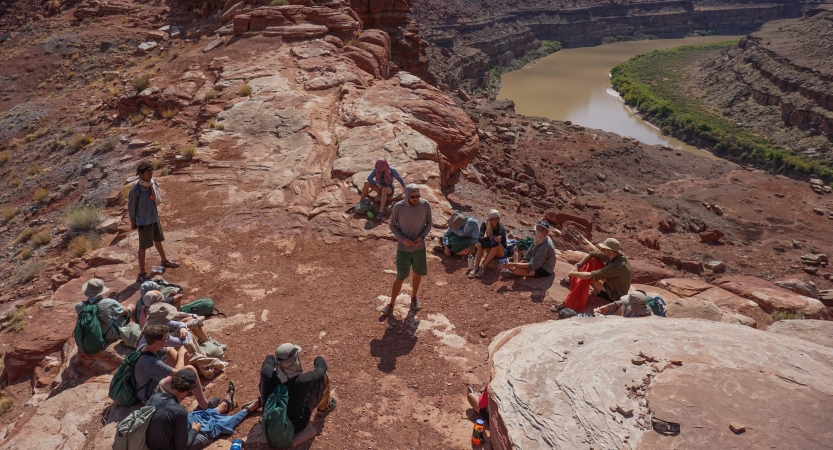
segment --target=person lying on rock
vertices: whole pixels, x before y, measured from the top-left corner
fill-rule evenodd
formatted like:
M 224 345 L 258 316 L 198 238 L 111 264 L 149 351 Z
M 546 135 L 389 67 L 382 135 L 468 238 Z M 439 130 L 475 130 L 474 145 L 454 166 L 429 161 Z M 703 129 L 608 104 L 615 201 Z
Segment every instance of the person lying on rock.
M 478 231 L 479 225 L 476 218 L 465 215 L 461 213 L 455 212 L 449 220 L 447 229 L 441 239 L 442 245 L 442 251 L 448 256 L 453 254 L 458 256 L 467 255 L 474 252 L 475 246 L 478 242 L 479 235 Z M 434 249 L 439 251 L 439 248 Z
M 504 226 L 500 222 L 500 214 L 498 210 L 492 209 L 489 213 L 486 221 L 481 224 L 478 242 L 475 246 L 476 250 L 475 267 L 471 272 L 466 275 L 470 278 L 481 278 L 485 276 L 486 269 L 494 258 L 503 258 L 507 253 L 507 240 Z M 481 267 L 481 261 L 485 253 L 486 256 Z
M 427 200 L 421 199 L 419 187 L 415 184 L 410 184 L 405 187 L 405 198 L 393 205 L 389 228 L 398 241 L 396 259 L 396 279 L 393 284 L 390 303 L 381 308 L 382 315 L 389 315 L 393 313 L 393 308 L 402 286 L 404 280 L 408 278 L 411 268 L 413 268 L 412 294 L 410 308 L 414 312 L 419 311 L 422 307 L 417 297 L 422 276 L 427 276 L 427 260 L 424 240 L 431 230 L 433 222 L 431 208 Z
M 96 314 L 105 340 L 108 344 L 120 339 L 119 328 L 126 326 L 130 321 L 135 305 L 129 305 L 125 307 L 115 300 L 105 296 L 111 290 L 105 286 L 103 281 L 97 278 L 93 278 L 82 285 L 82 292 L 87 298 L 87 300 L 76 303 L 75 307 L 76 315 L 80 314 L 82 308 L 87 304 L 94 304 L 97 310 Z
M 631 284 L 632 271 L 626 256 L 621 252 L 619 242 L 613 238 L 609 238 L 597 246 L 588 245 L 589 254 L 578 263 L 576 267 L 581 267 L 591 257 L 596 257 L 606 262 L 604 268 L 591 272 L 582 272 L 576 271 L 570 272 L 569 276 L 583 280 L 592 279 L 591 288 L 598 297 L 610 302 L 620 298 L 629 292 Z
M 198 388 L 199 382 L 197 374 L 190 370 L 184 370 L 174 374 L 166 388 L 161 392 L 155 393 L 146 404 L 155 408 L 155 412 L 149 422 L 146 432 L 146 446 L 151 450 L 198 450 L 207 446 L 211 440 L 222 434 L 231 434 L 248 414 L 258 409 L 260 403 L 255 399 L 245 404 L 239 413 L 232 415 L 225 415 L 236 406 L 234 382 L 230 382 L 227 394 L 220 404 L 215 408 L 190 413 L 179 403 Z
M 549 235 L 550 225 L 545 219 L 537 223 L 535 227 L 535 234 L 533 240 L 533 245 L 526 253 L 521 262 L 511 262 L 503 265 L 504 270 L 501 273 L 501 277 L 506 278 L 524 277 L 543 278 L 548 277 L 553 275 L 556 259 L 556 254 L 555 247 Z
M 136 175 L 140 177 L 128 195 L 128 210 L 132 228 L 138 228 L 139 240 L 138 260 L 140 272 L 137 277 L 137 282 L 141 283 L 149 280 L 146 269 L 146 249 L 155 246 L 161 258 L 162 266 L 168 268 L 177 268 L 180 264 L 176 261 L 167 259 L 162 243 L 164 238 L 157 207 L 162 201 L 158 183 L 152 179 L 153 167 L 149 161 L 142 161 L 137 167 Z
M 360 201 L 366 199 L 371 188 L 375 192 L 381 195 L 378 218 L 384 218 L 385 206 L 388 198 L 393 197 L 394 189 L 394 180 L 398 181 L 404 189 L 405 185 L 404 180 L 394 168 L 390 167 L 385 158 L 378 158 L 375 164 L 375 167 L 370 173 L 363 187 Z
M 647 305 L 648 300 L 646 295 L 638 290 L 622 296 L 619 300 L 604 306 L 600 307 L 594 309 L 594 314 L 612 314 L 619 315 L 623 317 L 646 317 L 654 315 Z
M 259 387 L 261 404 L 265 404 L 278 385 L 286 385 L 288 390 L 287 417 L 293 425 L 295 434 L 301 433 L 309 424 L 313 414 L 317 412 L 322 417 L 335 409 L 338 402 L 331 395 L 330 381 L 327 373 L 328 367 L 324 359 L 320 355 L 314 359 L 314 370 L 304 374 L 300 356 L 302 348 L 291 343 L 283 343 L 276 350 L 274 356 L 268 355 L 262 364 Z
M 148 305 L 144 304 L 144 296 L 151 291 L 160 291 L 161 293 L 160 287 L 155 281 L 145 281 L 140 286 L 139 293 L 140 295 L 135 307 L 134 318 L 135 322 L 140 323 L 142 317 L 140 317 L 143 312 L 146 314 Z M 181 310 L 181 303 L 183 296 L 180 292 L 179 294 L 177 294 L 163 297 L 165 302 L 174 306 L 177 310 Z
M 226 350 L 227 346 L 218 342 L 205 334 L 202 328 L 203 317 L 190 314 L 179 312 L 171 305 L 163 302 L 161 291 L 150 291 L 145 296 L 149 304 L 148 313 L 142 317 L 143 322 L 139 323 L 143 328 L 158 325 L 168 326 L 169 334 L 167 345 L 176 349 L 189 343 L 189 330 L 197 339 L 199 344 L 211 342 Z M 139 346 L 145 344 L 144 337 L 137 342 Z
M 133 381 L 137 397 L 140 402 L 146 403 L 153 394 L 163 392 L 167 387 L 169 389 L 173 375 L 183 371 L 191 371 L 196 375 L 197 369 L 188 364 L 188 355 L 185 345 L 177 349 L 166 347 L 169 331 L 167 325 L 154 325 L 145 328 L 141 333 L 147 344 L 140 348 L 142 353 L 137 361 L 133 374 Z M 198 378 L 192 392 L 201 410 L 217 406 L 220 399 L 215 397 L 209 401 L 205 397 L 201 384 Z

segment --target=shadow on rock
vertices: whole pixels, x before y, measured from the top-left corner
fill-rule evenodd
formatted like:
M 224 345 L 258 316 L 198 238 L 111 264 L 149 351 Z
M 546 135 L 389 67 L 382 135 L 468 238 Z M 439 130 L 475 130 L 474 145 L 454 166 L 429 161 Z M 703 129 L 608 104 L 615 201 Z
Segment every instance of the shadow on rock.
M 396 367 L 396 358 L 407 355 L 412 351 L 416 344 L 417 340 L 415 333 L 418 328 L 419 321 L 416 320 L 413 312 L 409 311 L 407 317 L 402 321 L 397 320 L 391 315 L 388 319 L 389 325 L 381 339 L 375 339 L 370 342 L 370 354 L 374 357 L 380 358 L 378 366 L 379 370 L 386 373 L 390 373 L 394 371 Z

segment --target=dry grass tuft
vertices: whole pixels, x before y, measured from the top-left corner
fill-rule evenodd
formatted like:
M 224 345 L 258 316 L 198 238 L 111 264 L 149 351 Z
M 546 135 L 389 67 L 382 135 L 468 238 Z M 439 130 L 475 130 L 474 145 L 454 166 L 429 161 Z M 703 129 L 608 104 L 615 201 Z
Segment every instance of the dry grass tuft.
M 15 284 L 22 284 L 27 282 L 33 279 L 43 268 L 45 266 L 43 262 L 37 261 L 33 261 L 25 264 L 18 269 L 15 279 Z
M 166 110 L 161 113 L 162 118 L 166 120 L 168 120 L 176 116 L 179 112 L 179 110 L 175 108 L 167 110 Z
M 30 242 L 34 248 L 42 246 L 51 242 L 52 238 L 51 234 L 48 230 L 44 230 L 39 233 L 35 234 L 30 240 Z
M 69 232 L 73 234 L 90 233 L 96 232 L 100 223 L 103 221 L 103 213 L 101 209 L 94 207 L 85 205 L 76 207 L 66 213 L 64 220 Z
M 181 155 L 189 159 L 193 158 L 193 157 L 197 152 L 196 146 L 195 145 L 191 145 L 187 147 L 186 147 L 182 150 L 181 151 Z
M 27 323 L 28 319 L 28 314 L 29 312 L 27 308 L 17 308 L 10 312 L 7 317 L 7 323 L 6 328 L 11 331 L 15 333 L 21 332 Z
M 239 88 L 238 93 L 239 96 L 247 97 L 251 95 L 252 91 L 251 87 L 246 83 L 245 83 Z
M 150 86 L 150 77 L 147 75 L 140 75 L 133 79 L 133 84 L 137 91 L 141 92 L 142 91 Z
M 4 207 L 0 213 L 4 221 L 8 222 L 15 218 L 19 213 L 19 209 L 12 207 Z
M 0 397 L 0 415 L 1 415 L 8 411 L 12 407 L 14 402 L 14 398 L 10 396 L 3 395 L 1 396 Z
M 86 134 L 80 133 L 76 133 L 68 142 L 69 146 L 76 151 L 78 151 L 82 149 L 91 143 L 92 143 L 92 138 Z
M 34 192 L 33 197 L 34 199 L 40 203 L 48 203 L 51 195 L 49 189 L 39 188 Z
M 24 243 L 28 242 L 37 232 L 34 228 L 26 228 L 19 233 L 16 239 L 13 243 L 13 245 Z
M 96 234 L 88 233 L 90 234 L 85 234 L 79 235 L 72 239 L 68 245 L 68 251 L 73 258 L 81 257 L 86 253 L 101 248 L 102 242 L 101 237 Z

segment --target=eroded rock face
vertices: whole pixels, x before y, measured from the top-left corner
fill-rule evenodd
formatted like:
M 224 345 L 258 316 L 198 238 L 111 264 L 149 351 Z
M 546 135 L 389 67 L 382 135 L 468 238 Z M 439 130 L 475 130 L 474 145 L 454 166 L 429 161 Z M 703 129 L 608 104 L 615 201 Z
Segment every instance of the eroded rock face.
M 774 323 L 767 328 L 767 332 L 790 336 L 827 347 L 833 348 L 833 322 L 824 320 L 782 320 Z
M 778 286 L 765 280 L 748 276 L 731 276 L 715 280 L 714 284 L 737 295 L 753 300 L 763 309 L 768 312 L 775 311 L 785 311 L 801 313 L 810 318 L 817 318 L 826 315 L 826 308 L 819 300 L 801 295 Z
M 824 417 L 833 413 L 833 403 L 828 401 L 833 389 L 827 381 L 833 374 L 833 350 L 797 339 L 733 325 L 697 320 L 658 318 L 633 319 L 613 318 L 578 318 L 527 325 L 506 331 L 495 338 L 489 349 L 490 391 L 489 405 L 493 447 L 498 449 L 609 448 L 669 449 L 673 448 L 723 449 L 738 445 L 737 437 L 728 428 L 730 421 L 745 423 L 744 447 L 815 448 L 833 435 Z M 683 432 L 676 436 L 662 436 L 651 429 L 650 416 L 681 424 Z M 753 341 L 757 351 L 751 352 L 736 343 Z M 613 411 L 619 408 L 633 411 L 630 417 Z M 771 405 L 778 405 L 779 414 L 773 414 Z

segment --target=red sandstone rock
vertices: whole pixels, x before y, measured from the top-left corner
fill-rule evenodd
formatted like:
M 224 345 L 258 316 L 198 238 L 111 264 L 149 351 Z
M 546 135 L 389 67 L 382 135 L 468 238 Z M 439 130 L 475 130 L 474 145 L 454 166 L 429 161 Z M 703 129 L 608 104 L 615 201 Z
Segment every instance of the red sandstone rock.
M 640 232 L 636 240 L 641 244 L 650 249 L 660 250 L 660 237 L 655 231 L 651 230 L 645 230 Z
M 725 234 L 719 230 L 713 229 L 715 230 L 710 230 L 700 233 L 700 237 L 703 242 L 710 243 L 717 243 Z
M 345 46 L 343 49 L 343 56 L 355 62 L 358 67 L 370 74 L 375 78 L 381 78 L 381 72 L 379 64 L 375 57 L 370 51 L 361 49 L 353 46 Z
M 632 270 L 632 283 L 651 284 L 663 279 L 676 277 L 676 272 L 668 269 L 658 267 L 640 260 L 629 260 Z
M 672 218 L 665 218 L 660 221 L 658 226 L 660 231 L 667 232 L 671 232 L 675 230 L 677 225 L 676 221 Z
M 765 280 L 748 276 L 732 276 L 713 280 L 715 285 L 735 294 L 752 300 L 759 304 L 761 308 L 768 312 L 775 311 L 785 311 L 802 313 L 809 318 L 818 318 L 826 315 L 825 307 L 820 301 L 809 297 L 803 296 L 777 286 Z
M 249 29 L 250 15 L 246 14 L 242 14 L 234 16 L 233 23 L 233 34 L 242 34 L 248 31 Z

